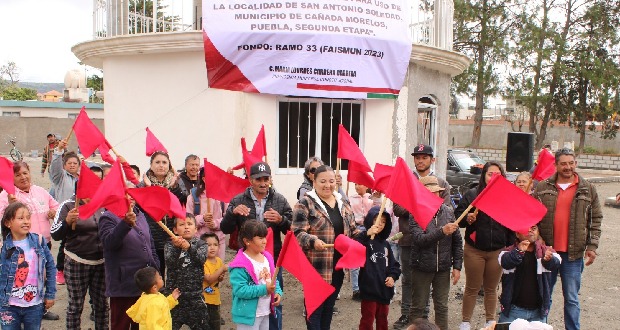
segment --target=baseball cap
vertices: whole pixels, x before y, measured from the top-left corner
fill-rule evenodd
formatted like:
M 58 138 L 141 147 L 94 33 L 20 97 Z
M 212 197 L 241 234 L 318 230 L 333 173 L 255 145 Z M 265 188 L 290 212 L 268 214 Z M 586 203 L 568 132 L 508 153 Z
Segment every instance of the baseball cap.
M 437 177 L 430 175 L 428 176 L 419 178 L 419 180 L 429 191 L 433 192 L 442 191 L 446 189 L 441 187 L 440 188 Z
M 255 179 L 263 177 L 267 177 L 271 176 L 271 171 L 270 167 L 267 163 L 263 162 L 260 162 L 253 164 L 250 169 L 250 178 Z
M 414 148 L 413 153 L 410 155 L 414 156 L 418 154 L 426 154 L 432 156 L 433 156 L 433 150 L 431 146 L 424 144 L 420 144 Z

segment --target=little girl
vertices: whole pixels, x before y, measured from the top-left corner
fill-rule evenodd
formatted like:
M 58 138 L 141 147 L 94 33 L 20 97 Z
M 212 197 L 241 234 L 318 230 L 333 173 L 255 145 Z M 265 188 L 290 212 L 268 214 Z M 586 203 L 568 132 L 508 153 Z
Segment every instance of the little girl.
M 31 225 L 30 212 L 27 206 L 20 202 L 14 202 L 7 207 L 1 220 L 2 234 L 4 243 L 0 251 L 0 323 L 2 329 L 20 329 L 23 323 L 25 329 L 39 329 L 44 312 L 53 306 L 56 292 L 56 270 L 52 255 L 43 237 L 30 232 Z
M 267 228 L 264 223 L 254 220 L 247 220 L 239 231 L 239 242 L 242 246 L 229 266 L 230 278 L 232 289 L 232 321 L 237 324 L 237 330 L 265 330 L 269 329 L 269 314 L 274 312 L 273 307 L 278 306 L 281 300 L 282 292 L 278 282 L 272 284 L 272 276 L 275 270 L 273 257 L 265 250 L 266 242 Z

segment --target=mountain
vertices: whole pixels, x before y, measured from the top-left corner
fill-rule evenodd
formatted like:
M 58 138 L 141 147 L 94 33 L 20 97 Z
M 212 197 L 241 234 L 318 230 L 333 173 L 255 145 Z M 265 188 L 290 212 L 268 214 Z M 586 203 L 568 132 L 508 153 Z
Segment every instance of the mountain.
M 64 83 L 48 83 L 26 82 L 19 82 L 18 85 L 22 88 L 27 88 L 34 89 L 39 93 L 44 93 L 53 90 L 55 90 L 62 93 L 64 89 Z

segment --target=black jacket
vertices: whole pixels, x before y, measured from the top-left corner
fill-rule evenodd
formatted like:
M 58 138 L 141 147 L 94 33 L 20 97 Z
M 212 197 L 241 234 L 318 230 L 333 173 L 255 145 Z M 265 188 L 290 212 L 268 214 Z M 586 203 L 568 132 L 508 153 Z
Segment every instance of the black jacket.
M 465 242 L 479 250 L 488 252 L 502 249 L 513 244 L 516 238 L 516 236 L 513 231 L 505 227 L 480 210 L 477 215 L 476 220 L 470 225 L 464 218 L 459 224 L 461 228 L 466 228 L 465 235 Z M 477 196 L 477 186 L 466 192 L 461 199 L 459 204 L 454 213 L 456 217 L 460 216 Z M 472 239 L 472 235 L 475 231 L 475 240 Z M 472 207 L 470 213 L 474 212 Z
M 358 236 L 358 240 L 366 247 L 366 261 L 365 266 L 360 269 L 359 281 L 361 300 L 374 301 L 382 304 L 389 305 L 394 295 L 394 287 L 387 287 L 385 283 L 386 277 L 392 277 L 396 282 L 401 274 L 400 265 L 396 260 L 389 244 L 386 240 L 392 229 L 391 218 L 388 213 L 384 211 L 383 214 L 387 219 L 385 226 L 381 232 L 372 239 L 367 234 L 363 233 Z M 376 206 L 370 209 L 364 220 L 364 225 L 367 230 L 372 226 L 379 213 L 380 207 Z
M 251 187 L 248 187 L 244 192 L 234 197 L 230 202 L 223 219 L 220 224 L 220 228 L 224 234 L 229 234 L 233 233 L 235 229 L 240 229 L 243 223 L 249 219 L 256 219 L 256 211 L 254 201 L 250 194 Z M 273 188 L 269 188 L 264 210 L 267 211 L 271 209 L 278 212 L 282 217 L 282 221 L 276 224 L 266 221 L 263 222 L 274 231 L 274 257 L 277 261 L 282 245 L 282 242 L 280 233 L 285 234 L 290 230 L 292 215 L 292 210 L 288 202 L 284 196 L 276 192 Z M 244 204 L 250 209 L 250 213 L 247 217 L 238 215 L 233 213 L 234 208 L 240 204 Z
M 61 204 L 55 217 L 54 222 L 51 228 L 51 235 L 53 239 L 58 241 L 65 240 L 65 249 L 80 258 L 91 261 L 103 260 L 103 246 L 99 236 L 98 228 L 99 220 L 105 210 L 101 209 L 97 210 L 94 215 L 84 220 L 78 219 L 74 231 L 72 226 L 68 225 L 65 220 L 69 211 L 75 207 L 75 196 L 72 197 Z
M 411 267 L 419 271 L 432 273 L 450 270 L 451 268 L 461 270 L 463 259 L 463 250 L 461 234 L 459 230 L 448 236 L 443 233 L 442 226 L 455 221 L 454 213 L 452 212 L 452 208 L 442 204 L 436 215 L 427 226 L 424 231 L 412 217 L 410 223 L 410 228 L 413 238 L 413 243 L 411 249 Z
M 186 206 L 187 199 L 190 193 L 191 189 L 197 186 L 199 181 L 198 180 L 193 180 L 188 177 L 186 171 L 182 171 L 179 175 L 179 179 L 178 184 L 180 190 L 180 194 L 178 195 L 177 196 L 182 206 Z

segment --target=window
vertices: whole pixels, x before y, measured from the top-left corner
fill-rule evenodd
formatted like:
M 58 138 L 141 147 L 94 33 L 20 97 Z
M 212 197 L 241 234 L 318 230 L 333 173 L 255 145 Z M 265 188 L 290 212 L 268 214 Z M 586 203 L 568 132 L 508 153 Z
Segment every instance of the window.
M 13 112 L 3 111 L 2 114 L 2 116 L 7 117 L 20 117 L 20 112 Z
M 282 99 L 278 104 L 278 174 L 302 174 L 305 161 L 312 156 L 319 156 L 327 164 L 335 169 L 337 160 L 338 126 L 342 123 L 360 147 L 363 134 L 361 130 L 363 123 L 362 101 L 348 100 L 314 99 Z M 347 170 L 348 162 L 344 159 L 341 164 L 341 170 Z

